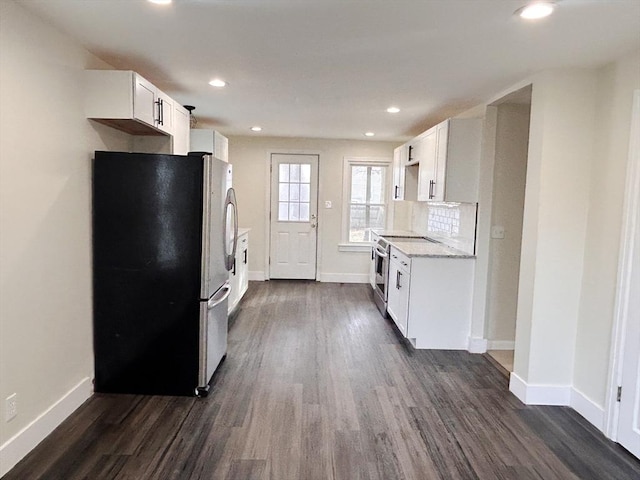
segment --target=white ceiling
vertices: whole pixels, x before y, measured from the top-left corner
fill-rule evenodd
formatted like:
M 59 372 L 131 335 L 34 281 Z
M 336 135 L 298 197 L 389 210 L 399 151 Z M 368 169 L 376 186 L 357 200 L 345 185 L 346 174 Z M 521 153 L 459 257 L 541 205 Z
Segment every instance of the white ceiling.
M 228 135 L 249 135 L 253 124 L 264 127 L 259 135 L 362 139 L 365 131 L 374 131 L 378 140 L 402 140 L 445 118 L 473 106 L 536 71 L 558 67 L 597 67 L 640 47 L 640 0 L 562 0 L 553 16 L 532 24 L 512 15 L 526 0 L 175 0 L 170 6 L 158 6 L 143 0 L 22 0 L 18 1 L 80 41 L 86 48 L 118 69 L 134 69 L 181 103 L 195 105 L 200 127 L 213 127 Z M 211 87 L 207 82 L 217 76 L 230 83 L 224 90 Z M 403 110 L 393 115 L 384 111 L 391 104 Z

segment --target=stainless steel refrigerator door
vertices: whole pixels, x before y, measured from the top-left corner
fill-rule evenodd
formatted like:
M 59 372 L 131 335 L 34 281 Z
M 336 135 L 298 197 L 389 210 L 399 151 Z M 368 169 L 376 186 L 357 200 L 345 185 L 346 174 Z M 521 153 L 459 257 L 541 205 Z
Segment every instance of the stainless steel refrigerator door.
M 204 156 L 203 215 L 202 275 L 200 296 L 201 300 L 208 300 L 228 279 L 228 271 L 226 267 L 225 238 L 225 204 L 227 188 L 227 163 L 211 156 Z
M 198 387 L 195 394 L 200 394 L 202 390 L 207 391 L 210 379 L 226 353 L 227 349 L 228 315 L 228 298 L 231 291 L 230 285 L 227 281 L 208 301 L 202 301 L 200 311 L 199 369 L 198 376 Z

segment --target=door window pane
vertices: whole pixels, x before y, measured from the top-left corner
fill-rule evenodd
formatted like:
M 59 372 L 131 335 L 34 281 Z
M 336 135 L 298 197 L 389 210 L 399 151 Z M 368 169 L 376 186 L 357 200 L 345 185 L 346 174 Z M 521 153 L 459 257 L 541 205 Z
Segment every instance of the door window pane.
M 300 203 L 300 218 L 299 216 L 300 221 L 303 221 L 308 222 L 310 219 L 310 204 L 308 203 Z
M 302 164 L 301 167 L 301 174 L 300 181 L 303 183 L 310 183 L 311 179 L 311 165 L 309 164 Z
M 289 220 L 294 221 L 299 221 L 299 212 L 300 208 L 298 203 L 291 203 L 290 206 L 289 216 Z
M 289 204 L 286 202 L 280 202 L 279 205 L 278 220 L 281 221 L 287 221 L 289 218 Z
M 290 193 L 289 200 L 292 202 L 298 202 L 300 199 L 300 185 L 298 184 L 290 184 Z
M 289 180 L 289 164 L 280 164 L 279 169 L 279 182 L 288 182 Z
M 300 184 L 300 201 L 305 202 L 309 202 L 310 200 L 310 184 Z
M 290 182 L 294 182 L 299 183 L 300 181 L 300 164 L 291 164 L 290 167 Z
M 279 200 L 285 202 L 289 200 L 289 184 L 284 183 L 280 183 L 279 188 Z

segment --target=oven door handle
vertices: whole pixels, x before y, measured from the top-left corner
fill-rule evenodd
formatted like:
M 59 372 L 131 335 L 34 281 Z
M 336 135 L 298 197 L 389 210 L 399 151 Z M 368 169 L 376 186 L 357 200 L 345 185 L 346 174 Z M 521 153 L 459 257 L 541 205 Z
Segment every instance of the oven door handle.
M 380 248 L 376 247 L 376 254 L 381 257 L 383 258 L 387 258 L 388 256 L 387 252 L 379 249 Z

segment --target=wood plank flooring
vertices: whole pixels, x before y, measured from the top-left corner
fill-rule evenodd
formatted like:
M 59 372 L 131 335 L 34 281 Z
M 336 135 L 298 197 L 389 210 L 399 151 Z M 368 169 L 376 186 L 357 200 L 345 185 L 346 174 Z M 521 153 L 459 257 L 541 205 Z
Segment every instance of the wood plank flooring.
M 640 463 L 567 407 L 526 407 L 508 392 L 507 379 L 482 355 L 448 351 L 416 351 L 399 336 L 390 321 L 382 319 L 371 300 L 370 286 L 293 281 L 253 282 L 230 329 L 228 357 L 214 377 L 211 394 L 205 399 L 96 394 L 5 476 L 5 480 L 56 479 L 120 479 L 321 480 L 542 479 L 640 479 Z

